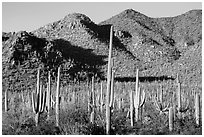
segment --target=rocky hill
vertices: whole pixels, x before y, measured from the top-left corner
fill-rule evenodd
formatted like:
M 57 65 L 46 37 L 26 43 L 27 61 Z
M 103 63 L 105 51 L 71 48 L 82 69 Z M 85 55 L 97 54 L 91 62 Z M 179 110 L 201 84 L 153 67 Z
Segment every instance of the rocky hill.
M 63 18 L 63 19 L 50 24 L 48 24 L 34 31 L 33 30 L 34 36 L 35 35 L 42 38 L 52 39 L 62 39 L 66 41 L 70 42 L 71 45 L 83 48 L 83 49 L 87 49 L 92 50 L 93 54 L 94 54 L 107 57 L 108 56 L 110 25 L 99 26 L 97 25 L 93 22 L 86 16 L 82 14 L 76 13 L 72 13 L 74 14 L 69 14 Z M 128 51 L 118 39 L 117 37 L 114 37 L 113 44 L 114 51 L 113 52 L 113 56 L 115 61 L 115 65 L 117 70 L 117 75 L 120 76 L 130 76 L 134 74 L 134 68 L 135 60 L 134 62 L 135 57 L 133 56 L 131 52 Z M 103 66 L 102 67 L 105 73 L 107 67 Z M 127 65 L 126 63 L 133 64 L 131 65 Z M 129 72 L 127 73 L 124 74 L 124 72 Z M 107 61 L 107 58 L 104 60 Z
M 174 78 L 178 72 L 185 83 L 201 83 L 202 76 L 201 75 L 201 55 L 202 33 L 201 29 L 202 25 L 202 10 L 194 10 L 175 17 L 161 18 L 152 18 L 144 15 L 131 9 L 128 9 L 114 16 L 109 19 L 98 24 L 93 23 L 90 18 L 85 15 L 77 13 L 69 14 L 60 20 L 41 27 L 32 32 L 24 32 L 26 31 L 7 33 L 2 32 L 2 43 L 3 85 L 18 89 L 25 83 L 30 87 L 35 84 L 36 69 L 40 67 L 43 71 L 41 77 L 47 76 L 47 71 L 51 69 L 53 77 L 55 76 L 57 66 L 62 65 L 63 70 L 62 80 L 66 81 L 77 79 L 85 80 L 95 74 L 98 78 L 105 78 L 106 76 L 110 25 L 114 26 L 113 50 L 114 68 L 116 71 L 116 77 L 121 78 L 130 78 L 134 77 L 136 67 L 141 70 L 140 76 L 147 77 L 170 77 Z M 19 83 L 19 86 L 13 86 Z
M 183 79 L 183 83 L 189 83 L 189 81 L 196 83 L 201 83 L 202 76 L 201 75 L 201 62 L 202 24 L 202 10 L 192 10 L 181 15 L 175 17 L 157 18 L 151 18 L 144 15 L 131 9 L 128 9 L 115 16 L 114 16 L 107 20 L 100 23 L 100 25 L 111 24 L 114 26 L 117 31 L 122 31 L 131 35 L 125 39 L 121 37 L 123 39 L 123 43 L 132 54 L 138 59 L 139 59 L 141 64 L 146 65 L 142 67 L 148 69 L 144 71 L 145 75 L 152 76 L 168 76 L 175 77 L 178 72 Z M 182 64 L 183 66 L 181 67 L 177 64 Z

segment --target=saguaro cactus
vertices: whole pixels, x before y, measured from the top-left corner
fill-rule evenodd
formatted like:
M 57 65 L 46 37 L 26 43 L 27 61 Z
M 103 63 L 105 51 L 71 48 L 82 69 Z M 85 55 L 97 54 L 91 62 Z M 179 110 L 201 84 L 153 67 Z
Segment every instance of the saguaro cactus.
M 179 82 L 179 78 L 177 73 L 177 95 L 178 109 L 178 117 L 181 118 L 182 117 L 182 113 L 186 112 L 189 108 L 189 102 L 187 99 L 186 107 L 183 107 L 182 103 L 181 92 L 181 83 Z
M 95 96 L 94 83 L 94 75 L 92 78 L 92 86 L 91 99 L 92 102 L 91 107 L 91 111 L 90 122 L 94 124 L 95 122 Z
M 156 110 L 158 110 L 160 113 L 160 115 L 164 113 L 168 113 L 169 108 L 170 104 L 170 103 L 169 101 L 167 105 L 166 106 L 166 108 L 163 104 L 165 103 L 158 102 L 156 98 L 156 97 L 155 95 L 153 99 Z
M 140 87 L 139 87 L 134 97 L 134 101 L 135 115 L 135 121 L 136 123 L 139 119 L 139 114 L 140 108 L 141 110 L 145 102 L 145 97 L 146 95 L 144 89 L 142 93 L 141 92 Z
M 40 69 L 38 69 L 37 76 L 37 88 L 36 93 L 32 92 L 32 105 L 33 111 L 35 114 L 35 122 L 36 126 L 38 126 L 39 118 L 39 116 L 44 110 L 46 98 L 45 99 L 46 95 L 46 92 L 43 92 L 42 89 L 42 85 L 40 85 Z
M 131 89 L 130 94 L 130 113 L 131 125 L 133 128 L 134 124 L 134 101 L 133 92 Z
M 114 104 L 114 80 L 115 74 L 114 70 L 110 71 L 112 72 L 111 79 L 111 88 L 110 101 L 109 107 L 111 107 L 112 108 Z M 113 60 L 112 59 L 112 61 L 113 61 Z
M 58 128 L 59 124 L 59 117 L 60 105 L 59 101 L 60 89 L 60 74 L 61 66 L 59 66 L 58 69 L 57 85 L 56 94 L 56 125 Z
M 163 91 L 162 86 L 161 84 L 157 91 L 157 100 L 161 103 L 163 103 Z
M 173 107 L 170 107 L 169 110 L 169 131 L 173 131 L 173 119 L 174 121 L 173 115 L 174 117 L 173 111 Z
M 198 93 L 196 93 L 195 96 L 195 114 L 196 124 L 199 125 L 200 125 L 200 97 Z
M 5 95 L 5 112 L 9 111 L 8 110 L 8 90 L 6 88 Z
M 47 97 L 46 101 L 47 111 L 47 119 L 49 119 L 50 115 L 51 99 L 51 79 L 50 70 L 48 73 L 48 78 L 47 91 Z
M 111 63 L 112 53 L 112 46 L 113 30 L 113 26 L 111 26 L 110 33 L 110 40 L 109 51 L 108 64 L 107 79 L 107 85 L 106 100 L 106 134 L 110 134 L 110 130 L 111 124 L 110 126 L 111 118 L 111 110 L 109 105 L 110 103 L 110 98 L 111 82 L 111 71 L 112 67 Z
M 100 108 L 101 114 L 103 111 L 103 104 L 104 106 L 103 101 L 103 82 L 101 80 L 101 86 L 100 99 Z
M 91 102 L 90 104 L 91 98 L 91 93 L 89 89 L 88 88 L 87 97 L 88 95 L 87 100 L 88 98 L 87 102 L 88 100 L 87 106 L 88 104 L 88 113 L 90 113 L 91 107 Z
M 39 117 L 42 112 L 44 111 L 46 100 L 46 93 L 47 92 L 43 91 L 42 87 L 43 89 L 42 85 L 38 85 L 40 86 L 39 90 L 40 91 L 36 93 L 32 92 L 32 103 L 33 111 L 35 114 L 35 123 L 37 127 L 39 122 Z
M 136 83 L 135 87 L 134 100 L 135 117 L 135 121 L 136 123 L 139 119 L 139 111 L 143 106 L 145 102 L 145 96 L 146 96 L 144 91 L 144 89 L 142 94 L 139 86 L 139 69 L 136 69 Z

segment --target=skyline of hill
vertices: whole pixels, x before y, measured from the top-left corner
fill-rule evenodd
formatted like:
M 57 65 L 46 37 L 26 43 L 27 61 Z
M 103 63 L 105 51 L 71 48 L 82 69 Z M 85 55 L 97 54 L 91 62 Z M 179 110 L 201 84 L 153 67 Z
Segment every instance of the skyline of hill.
M 132 9 L 128 9 L 98 24 L 95 24 L 90 18 L 83 14 L 79 13 L 74 13 L 66 15 L 63 19 L 45 25 L 31 32 L 18 32 L 8 33 L 2 32 L 2 39 L 3 47 L 2 51 L 3 73 L 5 73 L 5 78 L 11 70 L 16 70 L 17 66 L 21 68 L 31 62 L 30 58 L 35 57 L 38 63 L 33 66 L 36 70 L 39 64 L 43 65 L 43 70 L 49 70 L 61 64 L 68 70 L 64 72 L 72 75 L 75 77 L 86 77 L 89 75 L 97 74 L 101 79 L 106 77 L 108 51 L 109 45 L 110 26 L 114 25 L 113 50 L 114 68 L 116 71 L 116 77 L 124 78 L 135 77 L 135 69 L 138 68 L 141 70 L 140 76 L 145 77 L 161 77 L 174 78 L 178 72 L 187 82 L 192 81 L 196 83 L 200 83 L 202 78 L 201 73 L 202 64 L 201 59 L 202 29 L 202 10 L 192 10 L 183 14 L 174 17 L 158 18 L 150 18 Z M 183 63 L 184 68 L 178 66 L 179 63 Z M 57 60 L 52 60 L 54 56 Z

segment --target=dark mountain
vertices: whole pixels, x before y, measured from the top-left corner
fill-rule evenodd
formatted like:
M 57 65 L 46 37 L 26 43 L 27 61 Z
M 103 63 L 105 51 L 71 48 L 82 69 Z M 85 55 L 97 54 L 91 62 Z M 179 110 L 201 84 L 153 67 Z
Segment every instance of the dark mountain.
M 12 89 L 13 88 L 20 90 L 23 85 L 31 86 L 35 84 L 36 73 L 38 68 L 41 68 L 42 72 L 41 77 L 45 79 L 45 77 L 47 74 L 48 70 L 51 70 L 53 76 L 57 76 L 56 75 L 57 68 L 61 63 L 63 67 L 62 75 L 61 79 L 71 80 L 79 78 L 83 78 L 89 77 L 89 75 L 97 74 L 99 78 L 103 75 L 99 67 L 106 64 L 104 60 L 104 56 L 95 55 L 91 50 L 84 49 L 76 46 L 72 46 L 69 42 L 62 39 L 57 39 L 50 41 L 43 38 L 39 38 L 30 33 L 24 31 L 23 31 L 12 34 L 7 40 L 3 41 L 2 66 L 3 64 L 3 79 L 7 82 L 3 84 L 13 85 Z M 17 82 L 19 84 L 13 84 Z
M 61 64 L 63 68 L 63 74 L 62 78 L 66 81 L 77 79 L 83 79 L 95 75 L 99 78 L 106 78 L 108 49 L 109 45 L 110 27 L 112 24 L 114 27 L 113 49 L 114 67 L 116 70 L 116 77 L 123 78 L 134 77 L 136 67 L 141 70 L 140 75 L 144 77 L 175 77 L 177 73 L 181 74 L 181 77 L 188 82 L 201 83 L 201 53 L 202 33 L 201 29 L 202 25 L 202 10 L 194 10 L 175 17 L 159 18 L 152 18 L 144 15 L 131 9 L 128 9 L 115 16 L 98 24 L 93 23 L 90 18 L 82 14 L 77 13 L 69 14 L 60 20 L 46 25 L 32 32 L 2 33 L 2 47 L 3 80 L 5 84 L 14 85 L 23 80 L 35 82 L 36 73 L 36 69 L 40 66 L 43 71 L 42 73 L 42 77 L 47 75 L 48 70 L 52 71 L 54 76 L 56 72 L 56 68 Z M 182 63 L 182 67 L 178 65 Z

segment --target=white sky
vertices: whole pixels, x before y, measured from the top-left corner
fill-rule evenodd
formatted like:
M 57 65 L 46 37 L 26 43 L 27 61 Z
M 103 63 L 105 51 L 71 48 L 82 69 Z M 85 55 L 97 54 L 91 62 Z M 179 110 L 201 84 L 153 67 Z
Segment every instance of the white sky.
M 11 31 L 18 31 L 22 30 L 31 31 L 36 29 L 44 25 L 61 19 L 65 16 L 70 13 L 76 12 L 84 14 L 90 18 L 90 19 L 96 23 L 103 21 L 125 10 L 130 8 L 142 13 L 150 17 L 163 17 L 176 16 L 186 12 L 193 9 L 202 9 L 202 2 L 193 2 L 195 3 L 189 2 L 124 2 L 120 1 L 121 2 L 74 2 L 26 2 L 2 2 L 2 31 L 8 32 Z

